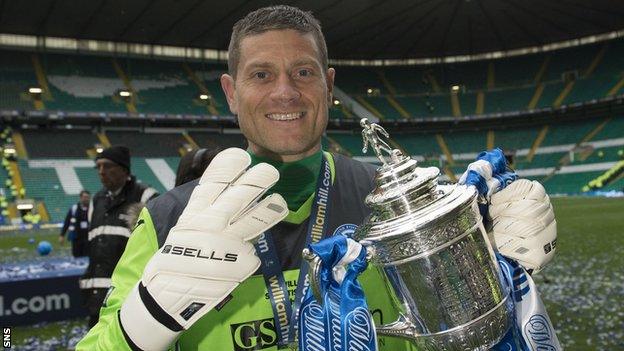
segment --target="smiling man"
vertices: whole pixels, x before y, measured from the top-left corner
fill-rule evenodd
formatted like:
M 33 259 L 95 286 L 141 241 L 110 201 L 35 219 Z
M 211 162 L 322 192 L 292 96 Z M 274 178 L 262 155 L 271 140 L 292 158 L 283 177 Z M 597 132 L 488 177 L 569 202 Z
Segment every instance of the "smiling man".
M 303 33 L 295 29 L 267 30 L 260 32 L 252 27 L 233 36 L 230 48 L 230 74 L 223 75 L 221 82 L 232 112 L 238 116 L 240 127 L 249 142 L 249 148 L 254 154 L 285 162 L 297 161 L 320 151 L 320 141 L 328 121 L 328 106 L 331 100 L 335 73 L 333 68 L 327 68 L 327 50 L 321 33 Z
M 93 350 L 128 349 L 159 350 L 175 346 L 184 349 L 245 350 L 271 350 L 285 348 L 294 341 L 291 300 L 302 297 L 301 251 L 306 244 L 335 234 L 352 232 L 369 212 L 362 201 L 373 187 L 374 166 L 322 151 L 321 138 L 327 125 L 335 72 L 328 65 L 326 44 L 318 22 L 311 14 L 289 6 L 272 6 L 249 13 L 234 26 L 229 48 L 228 74 L 222 76 L 221 83 L 232 112 L 238 116 L 239 125 L 249 144 L 248 150 L 228 149 L 217 155 L 200 180 L 180 186 L 150 202 L 143 211 L 125 252 L 114 272 L 111 290 L 100 313 L 100 321 L 78 345 L 77 349 Z M 388 321 L 396 317 L 385 294 L 375 294 L 368 299 L 377 322 Z M 388 350 L 410 349 L 404 341 L 387 341 Z M 369 273 L 361 280 L 380 284 L 380 277 Z
M 173 189 L 147 204 L 142 213 L 112 278 L 112 285 L 100 313 L 99 322 L 77 346 L 77 350 L 162 350 L 166 349 L 239 351 L 284 349 L 294 342 L 297 302 L 301 299 L 306 280 L 300 252 L 308 244 L 336 234 L 351 234 L 370 212 L 363 200 L 373 188 L 375 167 L 321 149 L 321 137 L 327 125 L 335 73 L 328 65 L 326 44 L 319 23 L 311 14 L 289 6 L 270 6 L 253 11 L 235 24 L 229 47 L 228 73 L 222 76 L 221 83 L 232 113 L 237 115 L 240 127 L 249 144 L 248 150 L 227 149 L 215 157 L 201 178 Z M 375 324 L 387 323 L 398 318 L 377 271 L 368 270 L 360 277 Z M 413 350 L 406 340 L 379 338 L 380 350 Z

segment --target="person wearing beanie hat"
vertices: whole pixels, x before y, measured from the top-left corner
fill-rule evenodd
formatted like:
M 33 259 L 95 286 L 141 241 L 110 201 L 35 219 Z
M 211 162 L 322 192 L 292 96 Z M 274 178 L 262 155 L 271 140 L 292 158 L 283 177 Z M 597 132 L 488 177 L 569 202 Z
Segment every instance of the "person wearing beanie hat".
M 156 189 L 140 184 L 131 173 L 130 151 L 126 146 L 114 145 L 102 151 L 95 159 L 96 169 L 103 187 L 93 198 L 88 214 L 89 230 L 88 234 L 89 258 L 89 265 L 80 281 L 84 302 L 89 311 L 91 327 L 97 322 L 99 310 L 105 297 L 110 284 L 110 278 L 117 263 L 125 249 L 127 242 L 142 206 L 150 199 L 158 195 Z
M 96 156 L 96 162 L 101 159 L 106 159 L 111 161 L 119 165 L 129 171 L 130 171 L 130 152 L 128 148 L 122 145 L 114 145 L 104 150 Z

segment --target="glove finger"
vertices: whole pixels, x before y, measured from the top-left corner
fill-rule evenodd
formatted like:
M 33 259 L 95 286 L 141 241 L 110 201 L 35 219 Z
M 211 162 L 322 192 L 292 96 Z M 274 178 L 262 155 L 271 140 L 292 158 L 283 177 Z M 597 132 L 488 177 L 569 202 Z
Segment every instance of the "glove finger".
M 288 214 L 287 204 L 280 194 L 272 194 L 254 206 L 233 223 L 224 231 L 226 235 L 234 236 L 247 241 L 252 240 L 284 219 Z
M 248 168 L 251 163 L 251 158 L 247 152 L 238 148 L 228 148 L 215 156 L 204 172 L 199 183 L 203 184 L 207 182 L 216 183 L 232 183 Z
M 212 207 L 220 210 L 226 213 L 230 222 L 235 220 L 239 215 L 245 211 L 268 190 L 268 188 L 275 184 L 279 178 L 279 172 L 272 166 L 265 163 L 261 163 L 251 168 L 245 173 L 216 199 Z
M 519 200 L 514 202 L 501 205 L 494 205 L 489 207 L 489 217 L 495 219 L 501 216 L 509 216 L 519 218 L 537 218 L 546 212 L 550 210 L 550 203 L 546 202 L 539 202 L 532 200 Z
M 516 237 L 522 238 L 526 238 L 534 236 L 540 232 L 544 229 L 544 225 L 533 221 L 523 220 L 519 220 L 515 218 L 505 217 L 500 218 L 494 223 L 492 231 L 493 231 L 495 236 L 501 234 L 510 235 Z
M 183 229 L 189 231 L 196 231 L 200 234 L 208 232 L 219 232 L 224 230 L 228 226 L 231 211 L 227 211 L 213 207 L 208 210 L 198 211 L 194 215 L 188 214 L 183 218 L 180 219 L 174 228 L 177 229 Z
M 491 205 L 497 205 L 509 202 L 513 202 L 522 199 L 530 199 L 538 201 L 543 201 L 546 197 L 546 192 L 542 185 L 538 182 L 525 179 L 520 179 L 514 182 L 513 182 L 504 189 L 492 196 L 491 201 Z
M 199 215 L 202 211 L 211 206 L 217 197 L 233 182 L 241 176 L 247 168 L 251 162 L 250 156 L 244 150 L 236 148 L 229 148 L 217 154 L 204 172 L 197 187 L 193 190 L 188 203 L 178 221 L 178 224 L 184 224 L 192 218 Z
M 200 214 L 205 209 L 209 207 L 214 201 L 216 197 L 220 194 L 228 187 L 229 183 L 218 183 L 206 182 L 206 183 L 199 185 L 193 190 L 188 203 L 178 221 L 179 224 L 183 223 L 189 219 Z

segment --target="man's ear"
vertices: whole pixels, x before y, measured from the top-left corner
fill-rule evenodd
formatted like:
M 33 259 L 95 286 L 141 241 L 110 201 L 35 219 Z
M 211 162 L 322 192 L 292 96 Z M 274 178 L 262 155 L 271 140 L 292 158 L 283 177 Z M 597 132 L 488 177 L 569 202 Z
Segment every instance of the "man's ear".
M 228 74 L 223 74 L 220 79 L 221 87 L 224 92 L 231 112 L 236 115 L 238 114 L 238 106 L 235 91 L 235 87 L 234 78 Z
M 329 68 L 327 69 L 326 78 L 326 82 L 328 90 L 328 103 L 331 105 L 333 101 L 333 94 L 334 86 L 335 72 L 334 68 Z

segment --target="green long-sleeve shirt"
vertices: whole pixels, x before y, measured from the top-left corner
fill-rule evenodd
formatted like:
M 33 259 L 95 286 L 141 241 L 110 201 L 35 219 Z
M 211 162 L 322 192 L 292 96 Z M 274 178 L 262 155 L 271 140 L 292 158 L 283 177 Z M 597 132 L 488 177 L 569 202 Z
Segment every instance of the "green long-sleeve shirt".
M 119 323 L 118 313 L 127 295 L 138 282 L 147 263 L 162 243 L 172 225 L 163 225 L 163 218 L 179 215 L 186 203 L 171 204 L 181 198 L 189 199 L 191 188 L 186 188 L 186 194 L 179 187 L 150 202 L 140 215 L 138 224 L 129 240 L 125 251 L 112 276 L 112 287 L 104 306 L 101 310 L 99 322 L 77 345 L 77 350 L 130 350 Z M 177 341 L 177 346 L 183 350 L 217 350 L 222 351 L 259 350 L 276 350 L 277 335 L 273 320 L 273 313 L 262 275 L 253 275 L 238 286 L 232 293 L 232 299 L 220 309 L 210 311 L 189 329 L 183 332 Z M 364 196 L 372 189 L 372 168 L 368 166 L 341 156 L 326 154 L 331 168 L 334 187 L 328 219 L 328 235 L 333 235 L 362 222 L 368 212 L 363 203 Z M 283 221 L 272 229 L 282 264 L 285 279 L 293 296 L 299 271 L 300 255 L 306 232 L 312 196 L 299 209 L 298 214 L 290 213 L 291 221 Z M 360 278 L 376 325 L 391 322 L 397 318 L 397 313 L 377 271 L 370 267 Z M 380 350 L 412 350 L 412 346 L 407 342 L 396 338 L 379 337 Z M 175 224 L 176 218 L 167 218 L 167 222 Z

